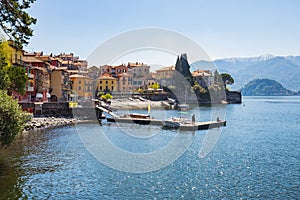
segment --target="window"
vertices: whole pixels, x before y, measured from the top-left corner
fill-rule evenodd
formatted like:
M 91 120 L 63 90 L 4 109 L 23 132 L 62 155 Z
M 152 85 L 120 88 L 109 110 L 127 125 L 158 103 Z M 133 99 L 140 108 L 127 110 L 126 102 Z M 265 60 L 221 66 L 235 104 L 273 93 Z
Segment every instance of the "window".
M 102 90 L 102 86 L 101 85 L 99 89 L 100 89 L 101 92 Z
M 81 80 L 80 81 L 79 79 L 78 84 L 81 84 Z
M 81 86 L 80 87 L 79 85 L 78 90 L 81 90 Z
M 112 81 L 112 84 L 114 84 L 114 81 Z
M 112 86 L 112 90 L 114 90 L 114 86 Z
M 108 84 L 108 81 L 106 81 L 106 84 Z
M 100 84 L 102 84 L 102 81 L 100 79 Z

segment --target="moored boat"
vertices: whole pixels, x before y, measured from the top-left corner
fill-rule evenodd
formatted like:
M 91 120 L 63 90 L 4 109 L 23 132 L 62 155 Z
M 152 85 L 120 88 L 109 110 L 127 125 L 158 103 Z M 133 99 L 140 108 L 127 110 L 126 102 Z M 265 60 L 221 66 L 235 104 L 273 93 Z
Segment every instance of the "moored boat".
M 171 118 L 167 120 L 164 121 L 164 128 L 178 128 L 182 125 L 184 124 L 188 124 L 192 123 L 191 121 L 185 118 L 173 118 L 175 117 Z

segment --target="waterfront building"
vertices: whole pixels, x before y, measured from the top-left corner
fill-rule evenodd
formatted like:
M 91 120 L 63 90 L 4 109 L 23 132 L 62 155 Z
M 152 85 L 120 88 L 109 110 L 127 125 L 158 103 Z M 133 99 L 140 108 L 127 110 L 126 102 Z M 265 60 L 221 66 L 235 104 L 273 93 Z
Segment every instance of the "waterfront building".
M 37 58 L 36 56 L 41 56 L 43 52 L 35 52 L 31 53 L 25 52 L 23 54 L 23 62 L 26 69 L 29 69 L 31 75 L 29 76 L 33 77 L 33 79 L 29 79 L 29 85 L 28 89 L 30 89 L 30 92 L 28 92 L 23 96 L 21 101 L 47 101 L 50 97 L 50 92 L 49 94 L 50 86 L 50 74 L 49 74 L 51 71 L 49 67 L 50 64 L 43 61 Z
M 112 76 L 112 66 L 107 65 L 104 65 L 99 67 L 100 69 L 100 76 L 103 76 L 105 74 L 110 74 L 108 75 Z
M 93 79 L 89 77 L 77 74 L 73 75 L 72 75 L 69 77 L 72 82 L 72 85 L 71 98 L 75 98 L 74 97 L 79 100 L 84 100 L 91 99 L 93 96 L 93 92 L 92 87 Z
M 192 75 L 194 78 L 198 83 L 198 84 L 204 88 L 208 88 L 209 86 L 213 85 L 214 78 L 211 71 L 209 70 L 201 70 L 199 69 L 194 71 L 193 70 Z
M 127 73 L 122 73 L 118 75 L 117 87 L 117 91 L 120 92 L 125 93 L 132 92 L 133 89 L 132 84 L 132 75 Z
M 26 102 L 30 102 L 31 100 L 32 93 L 34 92 L 34 84 L 35 86 L 34 76 L 31 72 L 31 70 L 29 66 L 24 63 L 23 58 L 23 54 L 24 50 L 23 50 L 16 48 L 14 41 L 10 40 L 7 40 L 9 49 L 8 50 L 10 59 L 10 63 L 11 63 L 13 67 L 17 67 L 24 68 L 26 72 L 25 71 L 27 78 L 25 89 L 25 95 L 22 96 L 22 95 L 15 91 L 12 91 L 12 96 L 20 101 Z
M 50 76 L 51 77 L 50 82 L 50 90 L 51 98 L 50 96 L 51 101 L 65 101 L 69 100 L 69 97 L 71 93 L 71 89 L 72 85 L 70 78 L 69 80 L 69 75 L 67 72 L 67 70 L 60 68 L 54 68 L 51 73 Z
M 105 74 L 101 76 L 97 79 L 97 91 L 100 92 L 110 92 L 117 91 L 117 79 L 113 77 L 108 74 Z
M 113 66 L 108 65 L 100 66 L 100 75 L 108 74 L 113 77 L 116 78 L 120 75 L 118 74 L 126 73 L 130 73 L 130 68 L 129 70 L 128 66 L 121 64 L 123 65 Z
M 96 67 L 97 66 L 94 66 L 90 67 L 87 69 L 88 72 L 88 76 L 91 78 L 96 79 L 99 77 L 100 77 L 100 68 Z
M 175 70 L 175 66 L 167 66 L 169 67 L 164 67 L 156 70 L 156 78 L 161 84 L 162 85 L 167 87 L 173 85 L 175 85 L 175 76 L 176 72 Z
M 146 65 L 147 64 L 137 62 L 135 63 L 131 63 L 129 62 L 127 66 L 130 70 L 131 68 L 131 72 L 133 76 L 133 79 L 138 78 L 144 77 L 149 75 L 150 71 L 150 66 Z

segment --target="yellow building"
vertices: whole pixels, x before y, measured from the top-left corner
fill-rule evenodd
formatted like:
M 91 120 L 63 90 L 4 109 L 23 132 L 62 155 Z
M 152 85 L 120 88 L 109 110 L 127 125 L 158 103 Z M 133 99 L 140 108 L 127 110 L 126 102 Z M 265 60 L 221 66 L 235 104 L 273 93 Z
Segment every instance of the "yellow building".
M 9 40 L 8 41 L 10 53 L 10 56 L 12 65 L 16 65 L 21 66 L 23 65 L 22 58 L 23 60 L 23 50 L 17 49 L 14 42 L 15 41 Z
M 108 92 L 117 91 L 117 79 L 107 75 L 105 75 L 101 76 L 101 77 L 97 79 L 97 88 L 99 92 Z
M 76 75 L 72 75 L 69 77 L 72 82 L 72 92 L 75 93 L 79 100 L 83 100 L 90 99 L 93 97 L 93 92 L 92 87 L 93 83 L 93 79 L 89 77 L 81 75 L 75 74 Z

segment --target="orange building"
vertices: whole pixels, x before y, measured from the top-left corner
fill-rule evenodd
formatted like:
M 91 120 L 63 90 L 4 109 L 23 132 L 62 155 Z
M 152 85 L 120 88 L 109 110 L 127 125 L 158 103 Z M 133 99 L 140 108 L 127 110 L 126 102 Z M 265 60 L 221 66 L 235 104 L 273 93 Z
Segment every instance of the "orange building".
M 81 75 L 75 74 L 76 75 L 72 75 L 69 77 L 72 82 L 72 90 L 73 94 L 75 94 L 79 100 L 83 100 L 90 99 L 93 97 L 93 92 L 92 87 L 93 83 L 93 79 L 89 77 Z

